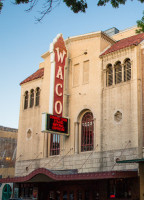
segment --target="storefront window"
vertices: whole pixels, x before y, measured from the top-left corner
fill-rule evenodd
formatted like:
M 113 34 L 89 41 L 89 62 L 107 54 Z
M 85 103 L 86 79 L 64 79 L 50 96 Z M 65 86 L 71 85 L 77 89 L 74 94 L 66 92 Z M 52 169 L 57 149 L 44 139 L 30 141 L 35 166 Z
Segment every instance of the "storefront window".
M 117 179 L 113 180 L 110 180 L 108 184 L 108 198 L 131 198 L 131 189 L 127 180 L 123 179 Z
M 29 185 L 31 184 L 28 184 L 24 185 L 26 184 L 21 184 L 20 192 L 20 196 L 23 197 L 28 198 L 33 197 L 33 194 L 34 190 L 33 186 Z
M 49 198 L 50 200 L 54 200 L 55 198 L 54 191 L 50 191 L 49 194 Z
M 74 200 L 74 192 L 72 190 L 69 195 L 69 200 Z
M 60 191 L 56 191 L 56 200 L 60 200 Z
M 81 191 L 77 191 L 77 200 L 82 200 L 82 192 Z
M 85 200 L 89 200 L 89 191 L 85 191 Z
M 63 200 L 67 200 L 67 191 L 64 191 L 63 194 Z
M 98 200 L 99 200 L 99 192 L 95 191 L 93 193 L 93 199 Z

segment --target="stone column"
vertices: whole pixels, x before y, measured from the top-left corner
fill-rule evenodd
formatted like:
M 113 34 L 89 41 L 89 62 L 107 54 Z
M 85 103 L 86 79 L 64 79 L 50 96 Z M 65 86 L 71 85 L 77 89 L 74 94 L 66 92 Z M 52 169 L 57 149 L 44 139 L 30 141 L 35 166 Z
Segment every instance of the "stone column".
M 113 67 L 113 85 L 115 85 L 115 64 Z
M 96 119 L 95 117 L 93 121 L 94 122 L 93 126 L 94 124 L 94 131 L 93 129 L 94 133 L 94 139 L 93 137 L 94 143 L 93 142 L 94 147 L 94 151 L 96 148 L 96 142 L 97 144 L 96 137 Z
M 48 133 L 46 131 L 44 134 L 44 155 L 43 153 L 44 157 L 44 158 L 48 157 Z
M 122 82 L 124 82 L 124 64 L 121 64 L 122 68 Z
M 74 125 L 74 133 L 75 137 L 74 140 L 75 154 L 78 154 L 79 152 L 79 122 L 75 122 Z
M 51 139 L 51 134 L 48 133 L 48 138 L 47 142 L 48 140 L 47 149 L 48 153 L 47 154 L 49 158 L 50 155 L 50 151 Z
M 104 76 L 103 81 L 103 87 L 105 88 L 107 85 L 107 72 L 105 68 L 103 71 L 103 78 Z

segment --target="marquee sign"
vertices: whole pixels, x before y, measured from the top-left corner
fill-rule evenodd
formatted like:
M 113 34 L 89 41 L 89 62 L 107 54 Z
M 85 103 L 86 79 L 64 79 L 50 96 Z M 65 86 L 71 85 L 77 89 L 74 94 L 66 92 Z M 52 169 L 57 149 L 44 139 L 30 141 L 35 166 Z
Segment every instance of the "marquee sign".
M 63 113 L 63 102 L 64 82 L 64 71 L 67 55 L 67 51 L 64 40 L 61 33 L 54 39 L 53 44 L 52 42 L 50 46 L 51 66 L 50 83 L 50 87 L 49 106 L 49 113 L 51 113 L 52 114 L 47 114 L 47 117 L 44 112 L 42 118 L 42 131 L 48 131 L 52 133 L 58 133 L 56 134 L 62 133 L 66 135 L 68 135 L 68 119 L 62 117 Z M 46 118 L 48 119 L 46 121 L 45 117 Z M 47 123 L 46 125 L 44 124 Z
M 51 113 L 57 116 L 62 117 L 63 109 L 63 100 L 64 82 L 64 69 L 66 61 L 67 56 L 67 52 L 63 37 L 62 38 L 62 34 L 59 34 L 53 42 L 50 47 L 51 59 L 51 67 L 50 88 L 50 96 L 49 109 L 49 113 Z
M 63 100 L 64 82 L 64 70 L 66 59 L 67 52 L 66 49 L 64 41 L 62 37 L 63 36 L 60 36 L 54 46 L 55 58 L 55 76 L 54 93 L 54 99 L 53 114 L 57 116 L 62 116 L 63 108 Z
M 43 131 L 45 132 L 57 134 L 69 135 L 69 119 L 67 118 L 60 117 L 46 113 L 44 113 L 42 115 L 43 117 L 43 121 L 45 125 L 45 127 Z

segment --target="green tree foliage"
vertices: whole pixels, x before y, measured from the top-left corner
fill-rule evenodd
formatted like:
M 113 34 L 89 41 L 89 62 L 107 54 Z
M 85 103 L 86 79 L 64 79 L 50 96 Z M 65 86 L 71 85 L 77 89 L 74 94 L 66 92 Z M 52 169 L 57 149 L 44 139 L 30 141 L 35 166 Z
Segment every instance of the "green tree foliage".
M 48 13 L 52 11 L 52 9 L 56 7 L 56 6 L 60 4 L 61 0 L 14 0 L 14 4 L 18 5 L 19 4 L 29 4 L 29 8 L 25 11 L 29 11 L 32 10 L 33 7 L 37 5 L 37 4 L 42 2 L 43 5 L 41 11 L 40 10 L 41 17 L 36 20 L 41 21 L 44 16 Z M 86 0 L 63 0 L 64 3 L 75 13 L 81 12 L 85 12 L 87 7 L 87 3 Z M 1 12 L 3 5 L 2 1 L 3 1 L 5 0 L 0 0 L 0 12 Z
M 39 21 L 48 13 L 52 11 L 52 9 L 56 7 L 56 6 L 60 4 L 61 0 L 14 0 L 16 5 L 19 4 L 29 4 L 29 9 L 26 11 L 30 11 L 38 2 L 43 2 L 43 7 L 41 12 L 40 10 L 41 17 L 37 20 Z M 64 3 L 75 13 L 82 12 L 86 12 L 87 7 L 87 0 L 63 0 Z M 114 8 L 118 8 L 120 4 L 125 4 L 127 0 L 98 0 L 97 5 L 100 6 L 104 6 L 108 3 L 110 3 Z M 0 0 L 0 13 L 1 11 L 3 6 L 3 2 L 1 2 L 5 0 Z M 144 1 L 144 0 L 137 0 L 140 1 L 142 4 Z
M 81 12 L 85 12 L 87 7 L 87 5 L 86 1 L 82 0 L 76 1 L 78 0 L 63 0 L 66 4 L 67 6 L 71 8 L 71 10 L 75 13 L 77 13 L 81 11 Z
M 3 4 L 0 0 L 0 12 L 1 12 L 3 5 Z
M 137 28 L 136 33 L 143 33 L 144 31 L 144 10 L 143 13 L 143 17 L 141 18 L 142 19 L 137 21 L 137 25 L 138 29 Z

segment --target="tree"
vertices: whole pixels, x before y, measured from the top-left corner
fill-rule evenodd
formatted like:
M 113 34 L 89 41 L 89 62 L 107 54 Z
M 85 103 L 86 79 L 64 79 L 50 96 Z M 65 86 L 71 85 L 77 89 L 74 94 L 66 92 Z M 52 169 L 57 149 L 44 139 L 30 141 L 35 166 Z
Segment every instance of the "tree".
M 86 12 L 87 7 L 87 0 L 63 0 L 64 3 L 75 13 L 82 12 Z M 52 11 L 52 9 L 56 7 L 56 6 L 60 4 L 61 0 L 43 0 L 43 6 L 43 8 L 41 12 L 40 11 L 41 17 L 36 20 L 41 21 L 44 16 Z M 118 8 L 120 4 L 125 4 L 127 0 L 98 0 L 97 6 L 104 6 L 108 3 L 110 3 L 114 8 Z M 16 5 L 19 4 L 28 4 L 30 5 L 28 11 L 32 10 L 32 9 L 38 2 L 42 1 L 42 0 L 14 0 Z M 0 13 L 1 11 L 3 6 L 3 2 L 1 2 L 5 0 L 0 0 Z M 140 1 L 142 4 L 144 1 L 144 0 L 137 0 Z
M 143 17 L 141 18 L 142 19 L 137 21 L 137 25 L 138 29 L 137 28 L 136 33 L 143 33 L 144 31 L 144 10 L 143 13 Z
M 85 12 L 87 7 L 87 5 L 86 0 L 63 0 L 63 1 L 67 6 L 71 8 L 71 10 L 75 13 L 77 13 L 81 11 L 81 12 Z M 40 10 L 41 17 L 36 20 L 41 21 L 44 16 L 52 11 L 52 9 L 56 7 L 56 6 L 60 4 L 61 0 L 43 0 L 43 7 L 41 12 Z M 14 0 L 15 2 L 13 3 L 17 5 L 20 4 L 29 4 L 29 8 L 25 11 L 29 11 L 32 10 L 33 7 L 36 6 L 37 3 L 41 1 L 42 0 Z M 0 0 L 0 13 L 1 11 L 3 6 L 3 2 L 2 1 L 4 0 Z

